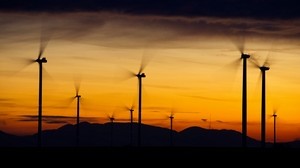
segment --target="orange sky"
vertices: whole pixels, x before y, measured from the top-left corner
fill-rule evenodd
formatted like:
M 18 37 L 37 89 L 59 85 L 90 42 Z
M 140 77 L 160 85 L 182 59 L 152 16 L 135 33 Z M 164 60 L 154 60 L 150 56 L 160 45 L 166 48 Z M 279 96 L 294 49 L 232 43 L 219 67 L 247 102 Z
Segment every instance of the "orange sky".
M 241 77 L 242 73 L 241 64 L 235 67 L 232 63 L 241 57 L 236 45 L 242 44 L 240 38 L 245 37 L 245 51 L 251 54 L 262 64 L 268 56 L 271 70 L 267 72 L 267 141 L 273 141 L 273 118 L 269 117 L 276 108 L 278 116 L 277 131 L 278 137 L 277 141 L 290 141 L 300 137 L 299 128 L 299 88 L 300 80 L 298 73 L 300 69 L 299 48 L 300 42 L 298 37 L 300 20 L 266 20 L 218 18 L 201 17 L 197 18 L 146 16 L 136 16 L 107 13 L 71 13 L 55 14 L 1 13 L 0 22 L 0 88 L 0 130 L 20 135 L 36 133 L 37 129 L 37 122 L 32 120 L 29 116 L 37 115 L 38 81 L 38 64 L 25 65 L 27 60 L 37 58 L 40 43 L 41 29 L 44 40 L 50 38 L 44 54 L 49 62 L 43 65 L 47 72 L 44 76 L 43 85 L 43 115 L 48 116 L 48 121 L 43 123 L 43 129 L 56 128 L 66 123 L 75 123 L 76 105 L 75 100 L 70 104 L 70 99 L 75 96 L 74 80 L 80 79 L 80 94 L 82 95 L 81 120 L 101 123 L 108 122 L 107 116 L 114 113 L 116 119 L 129 119 L 129 112 L 123 107 L 131 106 L 133 102 L 137 103 L 137 78 L 128 78 L 128 71 L 137 72 L 144 58 L 147 65 L 144 71 L 147 77 L 143 79 L 143 105 L 142 122 L 169 128 L 169 121 L 167 117 L 173 108 L 175 112 L 174 128 L 179 131 L 190 126 L 199 126 L 204 128 L 241 130 Z M 260 125 L 261 91 L 260 70 L 248 63 L 248 136 L 260 139 Z M 134 116 L 137 119 L 137 107 Z M 66 115 L 70 118 L 59 118 Z

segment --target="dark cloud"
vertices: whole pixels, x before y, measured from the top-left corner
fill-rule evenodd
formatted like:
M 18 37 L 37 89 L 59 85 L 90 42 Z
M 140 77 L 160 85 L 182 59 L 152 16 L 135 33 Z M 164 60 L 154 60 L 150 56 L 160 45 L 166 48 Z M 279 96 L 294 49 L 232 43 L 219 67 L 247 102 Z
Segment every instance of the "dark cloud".
M 74 116 L 66 116 L 48 115 L 44 115 L 46 116 L 42 116 L 43 123 L 44 122 L 50 124 L 60 124 L 75 123 L 76 119 L 76 117 Z M 36 115 L 20 115 L 18 121 L 29 122 L 37 122 L 38 118 L 38 116 Z M 98 120 L 98 118 L 96 117 L 80 117 L 80 121 L 86 121 L 93 122 Z
M 36 0 L 2 0 L 0 9 L 3 11 L 45 11 L 54 12 L 77 11 L 110 11 L 138 15 L 154 15 L 177 16 L 185 16 L 189 17 L 200 16 L 245 17 L 262 18 L 292 18 L 299 17 L 300 15 L 299 5 L 297 0 L 249 0 L 245 1 L 241 0 L 162 0 L 89 0 L 42 0 L 44 1 Z
M 52 14 L 18 13 L 0 13 L 0 47 L 9 46 L 9 44 L 20 43 L 28 45 L 28 42 L 38 42 L 42 25 L 43 34 L 41 35 L 51 38 L 50 42 L 57 40 L 65 40 L 104 47 L 119 48 L 144 48 L 147 46 L 151 52 L 153 48 L 184 48 L 211 49 L 210 46 L 201 45 L 201 42 L 215 42 L 216 39 L 226 36 L 230 39 L 234 36 L 240 37 L 242 34 L 248 37 L 265 38 L 274 38 L 299 39 L 300 35 L 299 25 L 300 21 L 296 19 L 290 20 L 265 20 L 232 18 L 210 17 L 159 16 L 155 15 L 134 15 L 109 12 L 103 12 L 99 13 L 95 12 L 57 13 Z M 194 60 L 177 58 L 178 61 L 197 63 L 201 64 L 201 62 L 195 62 Z

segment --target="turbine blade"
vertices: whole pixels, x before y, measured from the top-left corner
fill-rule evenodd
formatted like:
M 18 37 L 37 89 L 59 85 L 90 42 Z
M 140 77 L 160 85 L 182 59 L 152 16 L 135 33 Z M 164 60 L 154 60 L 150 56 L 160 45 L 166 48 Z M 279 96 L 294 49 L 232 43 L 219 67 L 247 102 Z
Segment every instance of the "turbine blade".
M 258 93 L 261 93 L 261 84 L 262 74 L 261 71 L 256 81 L 255 87 L 252 97 L 258 96 L 257 92 Z
M 111 121 L 111 117 L 108 113 L 107 115 L 107 119 L 110 121 Z
M 59 101 L 59 103 L 56 103 L 52 105 L 50 106 L 57 109 L 65 109 L 69 108 L 72 102 L 74 101 L 75 97 L 68 97 L 70 98 L 65 98 Z
M 269 60 L 271 53 L 272 51 L 273 53 L 274 47 L 274 41 L 272 41 L 271 45 L 265 60 L 263 65 L 266 66 L 270 66 L 271 63 L 272 65 L 273 60 L 272 62 L 270 62 L 270 58 Z
M 172 108 L 170 113 L 170 117 L 173 117 L 175 113 L 175 111 L 173 107 Z
M 138 74 L 142 73 L 147 65 L 149 64 L 151 56 L 149 54 L 148 55 L 144 49 L 143 53 L 140 67 L 138 73 Z
M 74 83 L 76 94 L 77 96 L 79 93 L 81 82 L 81 77 L 77 76 L 78 77 L 74 77 Z
M 136 74 L 133 72 L 125 68 L 121 67 L 122 71 L 121 69 L 121 72 L 116 75 L 115 76 L 116 81 L 118 82 L 127 80 L 131 78 L 136 77 L 137 74 Z
M 20 64 L 23 64 L 24 67 L 28 66 L 36 62 L 36 60 L 28 58 L 27 58 L 22 59 L 24 60 L 20 59 L 17 60 L 21 60 L 22 63 Z
M 269 53 L 266 59 L 263 64 L 263 66 L 269 67 L 271 63 L 270 64 Z
M 270 114 L 266 117 L 269 119 L 273 118 L 273 115 L 270 115 Z
M 254 65 L 254 67 L 258 68 L 262 67 L 259 65 L 258 59 L 257 61 L 257 57 L 256 59 L 252 54 L 252 57 L 251 55 L 249 59 L 250 63 L 253 63 L 250 65 Z
M 233 69 L 234 71 L 238 70 L 236 69 L 239 68 L 241 64 L 241 62 L 242 62 L 240 58 L 238 59 L 237 59 L 224 66 L 224 68 Z
M 68 107 L 76 98 L 77 97 L 72 97 L 68 99 L 66 103 Z
M 42 69 L 43 73 L 43 78 L 52 80 L 53 82 L 54 78 L 51 76 L 53 75 L 49 75 L 51 74 L 43 67 Z
M 237 47 L 241 54 L 244 53 L 245 47 L 245 38 L 243 35 L 241 39 L 240 37 L 239 44 L 238 42 Z
M 50 30 L 47 25 L 47 28 L 43 19 L 42 21 L 41 30 L 40 41 L 40 45 L 38 57 L 39 60 L 42 56 L 51 38 L 52 34 L 52 31 L 54 30 Z
M 239 35 L 241 36 L 232 37 L 234 38 L 231 39 L 234 44 L 240 53 L 243 54 L 245 49 L 245 31 L 241 31 L 243 32 Z
M 134 110 L 135 107 L 133 103 L 132 106 L 131 105 L 130 110 Z
M 42 59 L 41 58 L 47 46 L 50 39 L 50 37 L 44 37 L 44 36 L 42 33 L 40 40 L 40 46 L 39 50 L 38 59 Z
M 242 60 L 239 58 L 237 58 L 232 61 L 231 61 L 218 69 L 211 75 L 213 77 L 212 80 L 213 83 L 219 82 L 220 79 L 224 79 L 224 83 L 225 82 L 232 84 L 236 79 L 238 73 L 237 73 L 240 67 L 241 69 Z
M 84 106 L 88 106 L 86 100 L 87 99 L 81 96 L 80 99 L 80 104 Z
M 37 61 L 33 59 L 23 58 L 18 58 L 18 59 L 20 62 L 20 64 L 16 63 L 18 64 L 14 64 L 17 66 L 16 70 L 10 71 L 11 72 L 6 75 L 13 76 L 17 74 L 30 65 L 36 62 Z

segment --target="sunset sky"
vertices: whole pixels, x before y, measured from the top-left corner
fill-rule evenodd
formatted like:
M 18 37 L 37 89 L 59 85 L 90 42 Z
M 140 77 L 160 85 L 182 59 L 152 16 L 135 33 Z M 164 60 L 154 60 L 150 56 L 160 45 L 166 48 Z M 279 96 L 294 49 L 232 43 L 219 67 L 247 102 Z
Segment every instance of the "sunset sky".
M 137 73 L 142 63 L 145 65 L 143 83 L 142 123 L 169 128 L 169 113 L 174 112 L 174 129 L 180 131 L 191 126 L 215 129 L 230 129 L 241 131 L 242 109 L 242 62 L 237 63 L 240 57 L 239 46 L 244 46 L 244 51 L 248 53 L 262 65 L 267 59 L 270 70 L 266 72 L 266 85 L 267 141 L 273 141 L 273 110 L 277 111 L 277 141 L 290 141 L 300 138 L 300 108 L 299 104 L 300 86 L 300 28 L 300 13 L 295 6 L 296 1 L 262 1 L 254 0 L 247 3 L 231 0 L 197 1 L 187 0 L 167 1 L 163 2 L 146 0 L 105 1 L 79 0 L 71 1 L 45 1 L 45 5 L 34 2 L 25 4 L 17 0 L 5 1 L 0 14 L 0 130 L 17 135 L 29 135 L 37 132 L 38 90 L 38 63 L 29 64 L 31 59 L 37 59 L 40 45 L 46 46 L 43 56 L 49 61 L 44 65 L 43 86 L 43 130 L 57 128 L 68 123 L 74 124 L 76 120 L 76 101 L 71 99 L 75 96 L 75 84 L 80 85 L 79 93 L 82 97 L 80 120 L 95 123 L 104 123 L 109 121 L 108 116 L 114 114 L 117 122 L 129 122 L 129 112 L 126 108 L 135 105 L 134 120 L 137 121 L 138 83 L 137 77 L 130 77 L 130 72 Z M 248 136 L 260 140 L 261 106 L 261 81 L 260 70 L 248 60 Z

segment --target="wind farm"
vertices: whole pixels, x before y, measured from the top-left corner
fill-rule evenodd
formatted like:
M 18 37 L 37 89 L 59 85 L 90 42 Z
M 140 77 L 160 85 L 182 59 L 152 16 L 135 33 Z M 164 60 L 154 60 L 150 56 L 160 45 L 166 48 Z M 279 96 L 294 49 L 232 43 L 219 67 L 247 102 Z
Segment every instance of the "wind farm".
M 19 13 L 1 13 L 0 49 L 0 77 L 1 81 L 0 104 L 0 130 L 9 133 L 21 136 L 36 135 L 37 139 L 36 146 L 43 146 L 44 140 L 43 131 L 58 129 L 68 124 L 76 124 L 76 144 L 80 144 L 86 134 L 81 127 L 87 122 L 93 124 L 111 124 L 111 146 L 116 146 L 119 124 L 127 125 L 124 143 L 131 146 L 145 146 L 151 138 L 146 125 L 158 126 L 167 129 L 168 135 L 164 144 L 168 146 L 176 145 L 180 139 L 179 132 L 183 131 L 184 136 L 189 134 L 183 130 L 196 127 L 203 128 L 212 132 L 216 130 L 232 130 L 241 133 L 239 141 L 235 143 L 243 147 L 249 147 L 248 142 L 249 138 L 260 140 L 262 148 L 272 143 L 290 142 L 299 138 L 298 101 L 299 90 L 298 67 L 300 53 L 297 27 L 300 23 L 298 19 L 288 22 L 279 18 L 271 19 L 248 18 L 242 19 L 236 17 L 204 16 L 187 17 L 182 15 L 169 16 L 158 13 L 153 13 L 142 15 L 124 13 L 122 14 L 108 10 L 104 12 L 81 12 L 33 13 L 29 12 Z M 268 63 L 257 64 L 256 68 L 250 68 L 255 58 L 268 52 L 271 43 L 275 43 L 270 59 L 278 61 L 271 68 Z M 272 113 L 270 107 L 278 101 L 281 102 L 280 122 L 275 126 L 275 121 L 266 120 L 265 115 Z M 21 59 L 30 59 L 36 52 L 37 45 L 41 47 L 36 59 L 31 60 L 31 63 L 38 62 L 38 79 L 36 69 L 32 66 L 23 67 Z M 75 84 L 75 96 L 72 77 L 79 74 L 84 78 L 84 88 L 79 87 L 79 84 Z M 68 95 L 77 101 L 68 107 L 57 106 Z M 222 67 L 232 63 L 232 59 L 237 73 L 235 79 L 228 69 Z M 47 70 L 55 80 L 51 81 L 44 80 L 45 74 L 42 67 L 47 64 Z M 120 82 L 119 78 L 124 78 L 124 72 L 121 68 L 129 70 L 131 79 Z M 256 90 L 258 68 L 261 73 L 261 91 Z M 176 113 L 171 113 L 168 107 L 172 102 L 176 104 Z M 108 120 L 106 115 L 115 110 L 118 115 Z M 89 100 L 85 106 L 81 106 L 82 95 Z M 41 24 L 44 29 L 51 30 L 51 35 L 41 31 Z M 40 18 L 47 18 L 47 25 L 43 25 Z M 162 122 L 161 114 L 169 114 Z M 137 97 L 137 103 L 130 102 L 133 97 Z M 38 92 L 35 86 L 38 80 Z M 122 105 L 128 105 L 126 111 Z M 51 37 L 51 45 L 47 45 Z M 275 138 L 275 132 L 280 135 Z

